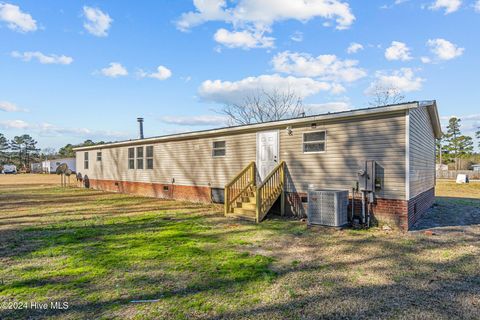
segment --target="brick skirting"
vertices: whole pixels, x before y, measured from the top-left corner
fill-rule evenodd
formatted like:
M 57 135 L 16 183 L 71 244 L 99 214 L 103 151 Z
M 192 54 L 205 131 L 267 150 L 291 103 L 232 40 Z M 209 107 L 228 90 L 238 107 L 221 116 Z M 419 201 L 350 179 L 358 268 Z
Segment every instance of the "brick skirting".
M 433 206 L 435 199 L 435 188 L 431 188 L 431 189 L 420 194 L 409 200 L 408 205 L 408 227 L 411 228 L 423 215 L 429 208 Z
M 382 225 L 386 224 L 392 227 L 407 231 L 411 228 L 434 203 L 434 188 L 424 192 L 409 200 L 403 200 L 376 198 L 372 210 L 373 214 L 372 221 L 376 224 Z M 306 217 L 307 203 L 301 200 L 307 197 L 307 193 L 287 193 L 286 202 L 286 213 L 298 217 Z M 355 198 L 355 214 L 360 217 L 361 211 L 361 198 Z M 349 217 L 351 213 L 351 197 L 348 211 Z
M 202 202 L 209 203 L 212 201 L 211 196 L 211 188 L 203 186 L 189 186 L 170 184 L 164 184 L 107 180 L 97 180 L 92 179 L 88 180 L 90 188 L 114 192 L 127 193 L 160 198 L 186 200 L 196 202 Z M 434 203 L 434 187 L 407 201 L 403 200 L 387 199 L 377 198 L 372 208 L 373 213 L 372 222 L 380 224 L 387 224 L 405 231 L 409 230 Z M 287 215 L 292 215 L 298 217 L 306 217 L 307 202 L 302 201 L 307 197 L 307 193 L 287 193 L 285 206 Z M 361 199 L 355 198 L 355 211 L 356 215 L 360 215 L 361 211 Z M 350 198 L 349 211 L 349 216 L 351 211 L 351 200 Z
M 151 197 L 170 199 L 188 200 L 194 202 L 200 202 L 211 203 L 211 188 L 202 186 L 189 186 L 170 184 L 147 183 L 139 182 L 132 182 L 108 180 L 99 180 L 89 179 L 89 187 L 95 189 L 107 191 L 134 194 Z

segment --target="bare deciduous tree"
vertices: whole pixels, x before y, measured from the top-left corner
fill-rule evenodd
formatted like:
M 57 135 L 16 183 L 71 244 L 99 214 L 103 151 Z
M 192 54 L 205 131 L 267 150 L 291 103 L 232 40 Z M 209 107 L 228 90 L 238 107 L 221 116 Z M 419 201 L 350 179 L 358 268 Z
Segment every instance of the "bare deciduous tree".
M 294 92 L 289 90 L 285 91 L 274 90 L 272 93 L 265 90 L 261 90 L 245 98 L 242 103 L 232 103 L 224 105 L 218 112 L 227 116 L 227 121 L 230 126 L 237 125 L 241 125 L 265 122 L 298 117 L 306 114 L 303 105 L 301 97 Z
M 377 84 L 371 91 L 372 99 L 369 103 L 370 106 L 382 106 L 401 103 L 405 100 L 405 96 L 404 96 L 399 88 L 394 86 L 388 87 Z

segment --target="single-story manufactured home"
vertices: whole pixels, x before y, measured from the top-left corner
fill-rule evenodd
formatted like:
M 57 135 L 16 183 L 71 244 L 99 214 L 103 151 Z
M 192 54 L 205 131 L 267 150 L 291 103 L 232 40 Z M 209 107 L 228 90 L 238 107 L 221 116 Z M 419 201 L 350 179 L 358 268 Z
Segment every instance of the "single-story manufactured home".
M 225 202 L 225 214 L 247 214 L 256 213 L 256 221 L 262 220 L 274 203 L 280 202 L 282 212 L 300 217 L 305 215 L 308 201 L 307 192 L 311 186 L 326 189 L 349 190 L 351 199 L 356 199 L 359 177 L 367 161 L 374 160 L 376 168 L 375 187 L 372 191 L 371 211 L 376 220 L 408 230 L 434 202 L 435 174 L 435 139 L 442 136 L 436 101 L 424 101 L 316 115 L 277 121 L 123 141 L 92 146 L 75 148 L 77 170 L 84 178 L 85 185 L 92 188 L 150 196 L 206 202 Z M 356 201 L 349 201 L 357 206 Z

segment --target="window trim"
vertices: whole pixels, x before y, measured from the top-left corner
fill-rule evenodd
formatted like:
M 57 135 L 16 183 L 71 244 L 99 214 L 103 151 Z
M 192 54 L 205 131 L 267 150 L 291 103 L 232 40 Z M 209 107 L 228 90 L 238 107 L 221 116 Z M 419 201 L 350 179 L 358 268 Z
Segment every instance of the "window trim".
M 103 151 L 97 151 L 96 154 L 96 160 L 97 162 L 101 162 L 102 160 L 102 155 L 103 157 L 102 152 Z
M 303 132 L 302 135 L 302 146 L 301 144 L 302 152 L 305 154 L 317 154 L 326 153 L 327 151 L 327 130 L 316 130 L 314 131 Z M 307 134 L 316 133 L 319 132 L 324 132 L 325 136 L 324 140 L 309 141 L 305 141 L 305 135 Z M 322 151 L 305 151 L 305 144 L 310 144 L 321 143 L 323 142 L 324 144 L 324 150 Z
M 128 163 L 127 161 L 128 170 L 135 170 L 136 166 L 135 159 L 135 151 L 136 153 L 135 147 L 128 147 L 127 150 L 127 155 Z M 130 157 L 130 150 L 133 149 L 133 157 L 134 158 Z M 133 166 L 131 169 L 130 165 L 130 161 L 132 161 L 133 159 Z
M 139 146 L 135 147 L 135 158 L 136 170 L 145 170 L 145 149 L 143 145 L 141 146 Z M 138 163 L 139 165 L 139 160 L 141 160 L 142 166 L 142 168 L 139 168 Z M 138 150 L 142 150 L 141 155 L 143 156 L 139 157 L 138 152 L 138 151 Z
M 212 154 L 211 152 L 212 158 L 221 158 L 226 157 L 227 147 L 227 142 L 224 138 L 223 140 L 213 140 L 212 143 Z M 215 148 L 215 146 L 214 146 L 216 142 L 224 142 L 224 147 L 218 148 L 220 147 Z M 222 155 L 216 155 L 214 154 L 216 150 L 224 150 L 224 154 Z
M 84 153 L 84 170 L 89 170 L 89 152 L 87 151 L 85 152 Z
M 154 168 L 154 146 L 152 145 L 147 145 L 146 147 L 145 145 L 144 163 L 144 169 L 147 170 L 153 170 Z M 151 148 L 152 152 L 152 155 L 149 157 L 147 152 L 148 148 Z M 152 166 L 150 169 L 148 166 L 148 161 L 151 160 L 152 162 Z

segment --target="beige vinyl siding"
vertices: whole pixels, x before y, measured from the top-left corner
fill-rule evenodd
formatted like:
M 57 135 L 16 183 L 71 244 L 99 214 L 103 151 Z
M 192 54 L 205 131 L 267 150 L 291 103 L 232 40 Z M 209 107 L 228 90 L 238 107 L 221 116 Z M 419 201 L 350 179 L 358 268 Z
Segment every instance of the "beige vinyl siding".
M 256 134 L 253 132 L 221 137 L 215 137 L 147 144 L 145 146 L 154 146 L 154 169 L 128 170 L 128 146 L 102 149 L 102 162 L 90 162 L 90 170 L 80 170 L 81 174 L 86 174 L 92 179 L 116 180 L 170 184 L 174 178 L 174 184 L 184 185 L 209 186 L 223 188 L 225 184 L 250 162 L 255 160 Z M 226 156 L 212 157 L 213 141 L 226 141 Z M 82 159 L 83 151 L 78 152 Z M 91 150 L 91 154 L 95 154 L 96 150 Z
M 314 184 L 322 188 L 350 189 L 357 176 L 357 171 L 364 166 L 364 161 L 369 159 L 376 160 L 383 169 L 383 189 L 377 194 L 380 198 L 405 199 L 405 127 L 405 111 L 394 114 L 387 114 L 364 117 L 357 117 L 347 120 L 330 120 L 317 123 L 317 129 L 311 129 L 311 123 L 306 123 L 292 127 L 292 135 L 288 134 L 285 126 L 275 126 L 265 127 L 265 131 L 278 129 L 280 133 L 280 160 L 286 160 L 288 176 L 288 192 L 306 192 L 309 184 Z M 102 148 L 102 162 L 90 161 L 90 170 L 78 170 L 92 179 L 131 181 L 169 184 L 175 178 L 175 184 L 205 186 L 221 188 L 251 161 L 256 161 L 256 132 L 264 130 L 258 130 L 247 133 L 145 144 L 154 146 L 154 170 L 128 170 L 128 146 Z M 326 151 L 322 153 L 303 153 L 303 133 L 326 130 Z M 212 157 L 212 142 L 226 140 L 226 155 L 221 157 Z M 83 169 L 83 151 L 77 151 L 77 165 Z M 95 159 L 96 152 L 101 149 L 92 149 L 89 159 Z
M 434 187 L 435 181 L 435 139 L 433 129 L 427 108 L 423 107 L 421 107 L 410 110 L 410 150 L 409 154 L 410 168 L 410 198 L 417 196 L 417 195 Z
M 405 112 L 394 115 L 388 115 L 327 123 L 317 123 L 316 128 L 312 128 L 310 124 L 292 128 L 292 135 L 281 129 L 280 158 L 287 162 L 287 187 L 290 192 L 306 192 L 309 184 L 314 184 L 320 188 L 337 189 L 350 189 L 357 178 L 357 171 L 364 167 L 364 160 L 376 160 L 383 169 L 383 188 L 377 193 L 378 197 L 397 199 L 405 199 Z M 326 130 L 326 152 L 320 153 L 302 153 L 302 134 L 306 132 L 321 131 Z

